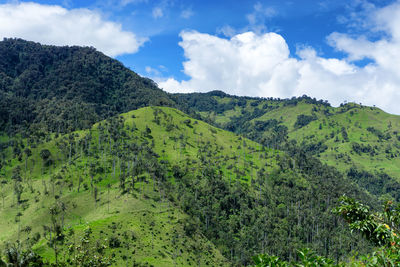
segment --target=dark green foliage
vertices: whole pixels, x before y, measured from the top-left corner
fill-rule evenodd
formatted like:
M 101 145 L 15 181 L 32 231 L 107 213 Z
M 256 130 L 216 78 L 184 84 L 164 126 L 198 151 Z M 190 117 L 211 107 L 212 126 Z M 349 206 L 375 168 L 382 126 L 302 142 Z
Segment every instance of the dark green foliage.
M 281 267 L 320 266 L 358 266 L 362 267 L 367 266 L 373 267 L 384 266 L 399 266 L 400 262 L 400 245 L 399 230 L 398 226 L 400 222 L 400 205 L 396 205 L 391 201 L 386 201 L 382 212 L 372 212 L 369 207 L 353 199 L 346 196 L 341 196 L 339 205 L 333 209 L 334 213 L 341 216 L 348 223 L 351 230 L 359 232 L 371 243 L 377 246 L 371 254 L 366 255 L 362 255 L 348 263 L 348 262 L 336 263 L 331 259 L 319 256 L 308 249 L 299 252 L 297 261 L 293 262 L 288 262 L 280 259 L 279 257 L 262 254 L 253 257 L 254 267 L 270 267 L 274 266 Z
M 374 156 L 376 153 L 375 148 L 373 147 L 369 144 L 366 145 L 354 142 L 350 145 L 352 145 L 352 150 L 358 154 L 361 155 L 362 153 L 366 153 L 372 155 L 370 156 Z
M 335 264 L 333 260 L 328 258 L 316 255 L 314 252 L 308 249 L 305 249 L 298 251 L 298 262 L 290 262 L 282 260 L 276 256 L 271 256 L 266 254 L 262 254 L 252 257 L 255 264 L 251 267 L 301 267 L 299 266 L 316 267 L 320 266 L 323 267 L 327 267 L 340 266 Z
M 248 100 L 253 100 L 253 102 L 249 105 L 254 107 L 260 104 L 261 101 L 274 101 L 282 103 L 286 106 L 287 105 L 297 105 L 297 103 L 301 101 L 305 101 L 306 103 L 324 107 L 330 107 L 330 105 L 327 101 L 321 100 L 317 100 L 308 96 L 304 95 L 300 97 L 294 97 L 290 99 L 284 99 L 268 97 L 267 98 L 247 97 L 241 97 L 227 94 L 221 91 L 211 91 L 207 93 L 204 93 L 176 94 L 172 95 L 173 99 L 177 102 L 178 106 L 186 112 L 192 115 L 196 111 L 213 111 L 219 115 L 225 111 L 233 109 L 235 106 L 242 107 L 246 105 Z M 229 103 L 218 103 L 214 97 L 228 97 L 232 99 Z M 274 109 L 274 106 L 269 106 L 268 104 L 264 104 L 262 109 L 265 111 L 272 110 Z
M 109 243 L 110 248 L 119 248 L 121 246 L 121 242 L 117 236 L 112 236 L 111 238 L 110 236 Z
M 250 123 L 251 120 L 260 116 L 265 113 L 262 109 L 255 108 L 254 112 L 248 112 L 244 109 L 241 115 L 242 116 L 235 116 L 232 118 L 232 122 L 228 123 L 225 127 L 229 130 L 232 131 L 236 131 L 240 132 L 245 131 L 246 128 L 249 128 L 253 126 Z
M 188 119 L 183 122 L 187 127 L 192 128 L 194 127 L 191 125 L 191 121 L 192 120 Z
M 44 263 L 42 258 L 30 249 L 28 250 L 20 250 L 21 244 L 17 243 L 11 244 L 7 244 L 4 253 L 6 260 L 4 263 L 1 259 L 1 253 L 0 256 L 0 267 L 12 266 L 19 267 L 39 267 L 44 266 Z
M 373 127 L 368 127 L 367 130 L 373 134 L 378 137 L 379 140 L 389 140 L 391 137 L 389 133 L 383 134 L 385 133 L 381 133 L 383 132 Z
M 44 149 L 40 151 L 40 155 L 43 161 L 45 166 L 47 166 L 51 165 L 51 153 L 48 149 Z
M 91 47 L 65 47 L 47 46 L 18 39 L 4 39 L 0 44 L 0 129 L 5 129 L 9 132 L 25 130 L 29 128 L 30 133 L 39 133 L 43 131 L 60 132 L 64 133 L 76 129 L 88 128 L 95 122 L 112 115 L 150 105 L 173 105 L 167 94 L 160 90 L 152 80 L 142 77 L 124 67 L 121 63 L 102 54 Z
M 306 153 L 310 153 L 312 155 L 316 155 L 323 152 L 328 149 L 328 146 L 321 141 L 320 141 L 316 143 L 306 143 L 302 144 L 302 148 Z
M 378 172 L 374 174 L 363 170 L 359 170 L 353 167 L 348 170 L 347 175 L 349 178 L 357 183 L 362 187 L 367 189 L 368 191 L 377 196 L 381 196 L 387 194 L 391 195 L 396 201 L 400 201 L 400 196 L 398 192 L 400 192 L 400 183 L 394 178 L 383 172 Z
M 300 115 L 297 116 L 297 119 L 294 125 L 295 128 L 301 128 L 307 125 L 314 120 L 318 119 L 317 118 L 316 116 L 300 114 Z
M 348 134 L 345 128 L 346 127 L 342 127 L 341 129 L 341 133 L 344 141 L 345 140 L 347 143 L 349 141 Z
M 204 93 L 182 94 L 177 94 L 170 96 L 179 104 L 177 105 L 186 112 L 190 113 L 192 116 L 194 113 L 193 107 L 197 111 L 208 111 L 212 110 L 218 114 L 220 114 L 227 110 L 231 109 L 237 104 L 234 100 L 229 103 L 225 104 L 220 104 L 212 97 L 217 96 L 224 96 L 228 95 L 221 91 L 210 91 L 212 92 Z
M 394 246 L 399 241 L 398 234 L 398 226 L 400 222 L 400 205 L 394 205 L 392 201 L 387 201 L 384 205 L 384 209 L 382 213 L 371 211 L 370 207 L 346 196 L 340 197 L 340 205 L 333 210 L 334 213 L 342 216 L 349 225 L 350 229 L 352 230 L 361 232 L 366 239 L 375 245 L 379 246 L 390 247 Z
M 256 131 L 265 131 L 270 129 L 273 128 L 277 127 L 279 123 L 276 119 L 272 119 L 270 120 L 264 121 L 260 121 L 256 120 L 254 123 L 254 127 Z
M 254 251 L 263 252 L 267 251 L 286 259 L 295 259 L 297 250 L 307 246 L 311 247 L 321 254 L 329 255 L 338 259 L 343 257 L 347 248 L 343 242 L 349 242 L 354 246 L 359 246 L 359 250 L 365 249 L 363 244 L 349 238 L 348 234 L 344 234 L 341 223 L 332 217 L 331 210 L 342 190 L 347 191 L 349 195 L 362 196 L 366 201 L 368 197 L 356 187 L 350 186 L 346 180 L 338 179 L 339 175 L 334 169 L 323 166 L 320 162 L 305 154 L 293 149 L 292 156 L 296 163 L 296 167 L 294 173 L 289 169 L 293 167 L 291 158 L 281 157 L 278 163 L 280 170 L 272 173 L 266 173 L 260 170 L 250 186 L 238 182 L 231 183 L 222 177 L 218 170 L 219 166 L 209 162 L 206 158 L 202 164 L 201 175 L 193 176 L 185 167 L 173 166 L 173 172 L 176 185 L 168 188 L 174 188 L 178 191 L 173 192 L 183 210 L 197 220 L 201 231 L 220 248 L 227 258 L 238 264 L 248 264 Z M 191 232 L 190 224 L 186 230 Z M 340 241 L 334 235 L 340 236 Z

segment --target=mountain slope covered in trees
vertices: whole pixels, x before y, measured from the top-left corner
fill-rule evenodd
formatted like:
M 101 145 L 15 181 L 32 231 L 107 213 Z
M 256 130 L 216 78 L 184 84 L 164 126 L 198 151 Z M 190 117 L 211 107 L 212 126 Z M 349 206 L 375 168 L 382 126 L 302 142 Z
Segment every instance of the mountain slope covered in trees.
M 18 39 L 4 39 L 0 44 L 0 129 L 12 132 L 24 130 L 28 134 L 41 134 L 47 131 L 65 133 L 78 129 L 88 128 L 94 123 L 107 117 L 138 108 L 150 105 L 171 105 L 172 103 L 166 93 L 159 89 L 152 80 L 140 76 L 126 68 L 119 62 L 110 58 L 90 47 L 60 47 L 43 45 Z
M 21 247 L 30 247 L 47 261 L 55 262 L 57 249 L 57 261 L 72 262 L 85 259 L 73 258 L 83 251 L 77 249 L 68 254 L 65 246 L 76 244 L 89 231 L 87 253 L 112 258 L 117 262 L 133 262 L 153 264 L 154 266 L 191 265 L 198 263 L 211 266 L 225 264 L 248 264 L 256 253 L 272 253 L 288 259 L 296 259 L 296 249 L 311 247 L 321 254 L 330 256 L 338 260 L 345 259 L 352 248 L 367 252 L 368 244 L 359 240 L 358 234 L 351 234 L 331 211 L 343 193 L 373 204 L 374 198 L 338 174 L 334 169 L 295 154 L 291 157 L 287 154 L 261 145 L 191 118 L 176 109 L 156 107 L 148 107 L 110 118 L 95 125 L 91 129 L 58 136 L 51 133 L 43 138 L 2 137 L 2 148 L 2 206 L 0 213 L 0 226 L 9 230 L 0 234 L 3 249 L 9 241 L 22 240 Z
M 388 114 L 375 107 L 368 107 L 353 103 L 349 103 L 336 108 L 331 106 L 325 101 L 319 101 L 305 96 L 300 98 L 284 99 L 238 97 L 227 95 L 221 92 L 216 91 L 205 94 L 181 94 L 176 96 L 181 105 L 185 106 L 188 112 L 195 112 L 197 116 L 213 124 L 239 134 L 243 134 L 249 138 L 255 140 L 268 147 L 279 147 L 283 149 L 288 146 L 294 146 L 308 154 L 316 157 L 325 163 L 336 168 L 351 179 L 377 196 L 385 195 L 399 201 L 400 177 L 400 116 Z
M 140 77 L 117 61 L 107 57 L 92 48 L 46 46 L 17 39 L 5 39 L 0 45 L 0 230 L 0 250 L 7 261 L 32 261 L 87 266 L 128 265 L 147 266 L 198 265 L 202 266 L 249 265 L 253 255 L 264 253 L 277 255 L 286 260 L 298 260 L 297 250 L 307 247 L 338 262 L 348 260 L 354 251 L 361 253 L 371 251 L 372 247 L 356 233 L 350 233 L 342 219 L 332 213 L 343 193 L 377 209 L 381 199 L 398 199 L 400 190 L 398 162 L 399 156 L 399 118 L 377 109 L 354 104 L 333 108 L 326 102 L 305 97 L 282 100 L 230 96 L 218 91 L 202 94 L 168 94 L 159 89 L 152 80 Z

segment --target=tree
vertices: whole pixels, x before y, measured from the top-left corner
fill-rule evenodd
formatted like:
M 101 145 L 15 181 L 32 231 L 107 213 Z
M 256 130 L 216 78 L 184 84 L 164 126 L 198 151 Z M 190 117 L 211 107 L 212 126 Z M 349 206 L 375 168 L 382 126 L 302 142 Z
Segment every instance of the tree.
M 111 185 L 109 182 L 107 185 L 107 194 L 108 198 L 107 205 L 107 210 L 109 214 L 110 197 L 110 191 Z
M 56 265 L 58 266 L 59 260 L 58 255 L 59 257 L 59 249 L 58 245 L 64 243 L 65 236 L 63 226 L 63 216 L 59 216 L 65 212 L 65 205 L 59 201 L 49 208 L 50 221 L 50 225 L 43 225 L 45 239 L 46 238 L 48 241 L 48 245 L 54 250 L 55 260 Z
M 50 166 L 52 164 L 51 153 L 48 149 L 44 149 L 40 151 L 40 155 L 43 161 L 43 165 L 46 166 Z
M 369 207 L 347 196 L 340 197 L 340 205 L 333 209 L 333 213 L 341 215 L 348 224 L 351 230 L 359 232 L 377 248 L 370 254 L 363 256 L 358 260 L 353 261 L 351 266 L 400 266 L 400 227 L 400 204 L 395 206 L 392 201 L 386 201 L 381 212 L 372 212 Z M 307 249 L 299 252 L 298 257 L 300 259 L 296 262 L 290 262 L 284 261 L 275 256 L 263 254 L 253 257 L 254 263 L 254 267 L 265 267 L 270 266 L 285 267 L 294 266 L 292 267 L 305 266 L 346 266 L 349 264 L 341 263 L 335 265 L 332 260 L 317 255 Z
M 371 212 L 369 207 L 353 199 L 346 196 L 340 197 L 340 206 L 339 206 L 333 210 L 334 213 L 342 216 L 349 226 L 352 231 L 359 231 L 370 242 L 377 246 L 392 246 L 393 242 L 397 243 L 396 237 L 400 232 L 398 226 L 400 222 L 400 206 L 393 208 L 393 202 L 389 201 L 385 203 L 383 212 Z
M 24 151 L 25 157 L 25 179 L 26 177 L 27 165 L 28 159 L 32 154 L 31 150 L 28 148 L 27 147 Z
M 98 189 L 96 185 L 94 188 L 94 190 L 93 194 L 95 205 L 95 207 L 97 207 L 98 195 Z
M 21 196 L 23 192 L 23 188 L 22 183 L 21 170 L 19 166 L 13 169 L 13 171 L 12 178 L 14 182 L 14 188 L 13 186 L 15 196 L 16 196 L 18 205 L 21 201 Z
M 3 261 L 0 256 L 0 267 L 12 266 L 15 267 L 37 267 L 44 266 L 44 263 L 42 258 L 37 254 L 30 249 L 26 250 L 22 250 L 21 251 L 19 242 L 17 240 L 17 243 L 9 244 L 11 243 L 6 244 L 6 247 L 4 251 L 5 255 L 5 261 Z

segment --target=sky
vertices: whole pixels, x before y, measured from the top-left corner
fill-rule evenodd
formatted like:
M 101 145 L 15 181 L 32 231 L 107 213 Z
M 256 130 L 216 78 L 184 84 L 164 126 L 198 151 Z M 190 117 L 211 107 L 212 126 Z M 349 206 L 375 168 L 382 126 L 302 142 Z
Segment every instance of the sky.
M 151 78 L 164 90 L 170 92 L 205 92 L 213 90 L 221 90 L 230 94 L 246 96 L 290 98 L 305 95 L 329 101 L 334 107 L 349 101 L 378 107 L 390 113 L 400 114 L 400 0 L 271 0 L 259 1 L 242 0 L 238 1 L 216 0 L 94 0 L 85 1 L 73 0 L 0 1 L 0 38 L 16 37 L 47 44 L 92 46 L 107 55 L 121 61 L 124 65 L 142 76 Z

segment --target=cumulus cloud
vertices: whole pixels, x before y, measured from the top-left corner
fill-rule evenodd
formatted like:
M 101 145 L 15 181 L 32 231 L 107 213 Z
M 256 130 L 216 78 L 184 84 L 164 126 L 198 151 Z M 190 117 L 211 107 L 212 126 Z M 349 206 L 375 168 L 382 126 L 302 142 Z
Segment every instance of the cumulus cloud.
M 381 9 L 377 9 L 372 12 L 369 19 L 374 26 L 373 30 L 382 33 L 379 40 L 370 41 L 367 36 L 359 36 L 353 37 L 347 34 L 339 33 L 333 33 L 327 38 L 330 45 L 346 54 L 346 58 L 326 58 L 318 55 L 312 47 L 303 47 L 296 51 L 297 57 L 291 57 L 287 43 L 281 35 L 274 33 L 261 33 L 247 32 L 234 35 L 228 39 L 193 31 L 183 31 L 180 35 L 182 40 L 179 44 L 183 49 L 187 60 L 183 64 L 183 71 L 191 79 L 180 81 L 170 78 L 158 81 L 159 86 L 170 92 L 204 92 L 212 90 L 222 90 L 230 94 L 269 97 L 279 97 L 284 98 L 306 94 L 319 99 L 326 99 L 336 106 L 344 101 L 354 101 L 369 105 L 376 105 L 392 113 L 400 114 L 400 59 L 400 4 L 396 3 Z M 367 59 L 372 62 L 364 66 L 356 65 L 357 61 Z
M 34 3 L 13 3 L 0 5 L 0 38 L 9 37 L 16 37 L 39 42 L 44 44 L 61 45 L 71 45 L 92 46 L 110 56 L 115 56 L 128 53 L 135 53 L 146 40 L 145 38 L 139 38 L 131 32 L 122 30 L 121 25 L 117 23 L 103 19 L 99 13 L 86 9 L 73 9 L 69 10 L 56 5 L 45 5 Z

